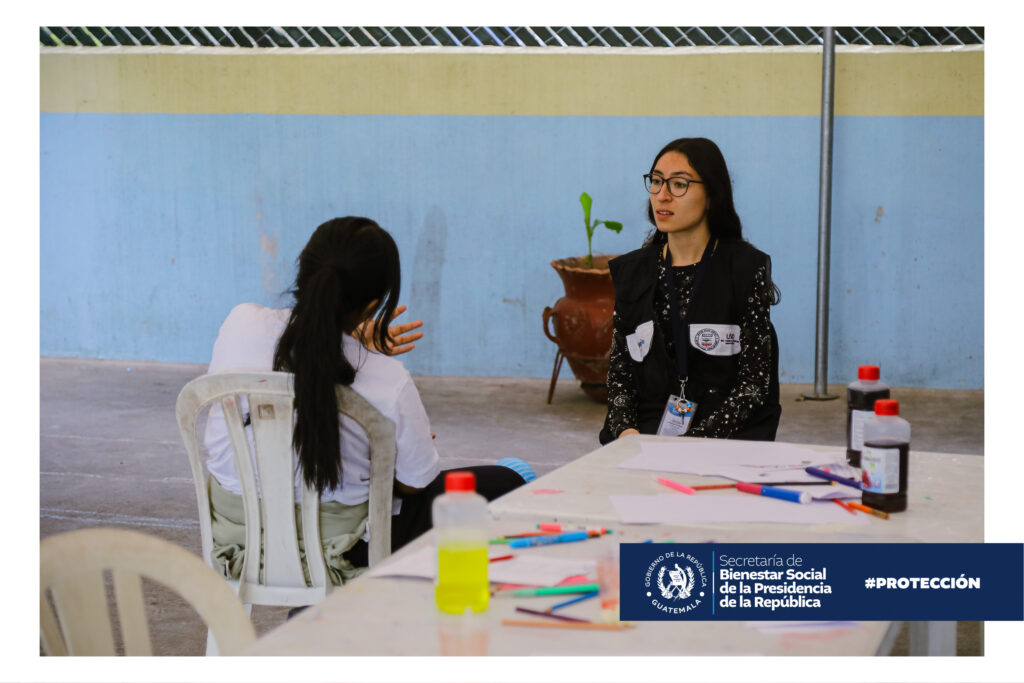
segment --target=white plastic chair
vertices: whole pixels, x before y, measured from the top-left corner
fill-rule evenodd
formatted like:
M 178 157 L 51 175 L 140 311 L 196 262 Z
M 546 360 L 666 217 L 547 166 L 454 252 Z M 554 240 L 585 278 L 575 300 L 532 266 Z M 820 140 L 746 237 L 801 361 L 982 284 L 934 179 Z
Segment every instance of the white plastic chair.
M 116 655 L 103 573 L 111 569 L 117 613 L 125 655 L 152 655 L 142 590 L 141 576 L 154 580 L 175 591 L 191 604 L 208 626 L 222 654 L 238 654 L 255 639 L 255 632 L 246 611 L 229 586 L 196 556 L 169 542 L 136 531 L 99 528 L 74 531 L 45 538 L 40 545 L 40 629 L 43 651 L 49 655 Z
M 262 373 L 219 373 L 203 375 L 189 382 L 178 395 L 176 410 L 179 428 L 190 460 L 198 505 L 203 559 L 212 567 L 212 532 L 208 480 L 197 441 L 196 420 L 204 407 L 218 401 L 224 415 L 243 492 L 246 551 L 239 581 L 230 582 L 247 609 L 252 605 L 303 606 L 321 602 L 331 588 L 320 543 L 308 539 L 319 539 L 319 498 L 315 490 L 304 485 L 300 502 L 294 496 L 293 415 L 293 381 L 291 373 L 270 372 Z M 370 447 L 369 525 L 372 530 L 367 553 L 371 567 L 391 554 L 391 512 L 396 453 L 395 426 L 352 388 L 338 385 L 336 389 L 338 411 L 360 424 L 368 436 Z M 305 579 L 299 550 L 294 505 L 300 504 L 308 584 Z M 252 453 L 243 423 L 242 396 L 247 399 L 253 439 Z M 260 548 L 262 536 L 262 574 L 259 554 L 251 550 Z M 208 653 L 213 653 L 214 643 L 208 639 Z

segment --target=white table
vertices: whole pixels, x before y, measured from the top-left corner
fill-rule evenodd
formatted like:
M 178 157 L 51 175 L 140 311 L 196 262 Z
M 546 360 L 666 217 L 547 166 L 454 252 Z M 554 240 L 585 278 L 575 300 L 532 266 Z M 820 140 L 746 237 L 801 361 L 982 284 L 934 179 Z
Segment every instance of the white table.
M 728 524 L 691 524 L 675 528 L 673 541 L 762 542 L 983 542 L 983 505 L 984 463 L 982 456 L 910 451 L 908 509 L 885 520 L 870 517 L 867 525 Z M 698 439 L 634 435 L 617 440 L 542 477 L 492 503 L 491 512 L 499 519 L 528 518 L 539 515 L 565 522 L 614 525 L 619 521 L 608 497 L 613 494 L 636 495 L 665 493 L 665 487 L 656 481 L 657 472 L 619 469 L 617 465 L 641 453 L 641 442 L 686 442 Z M 910 622 L 910 649 L 913 654 L 956 655 L 956 622 Z M 680 474 L 666 475 L 684 485 L 729 483 L 729 480 Z M 845 460 L 845 447 L 799 445 L 811 449 L 834 456 L 837 461 Z M 705 491 L 700 495 L 739 495 L 728 491 Z
M 514 610 L 518 606 L 541 610 L 574 595 L 525 598 L 493 597 L 483 617 L 488 655 L 514 656 L 531 655 L 637 655 L 863 655 L 886 654 L 892 639 L 889 622 L 862 622 L 845 629 L 819 631 L 804 629 L 783 632 L 754 628 L 743 622 L 637 622 L 634 629 L 619 631 L 582 631 L 547 628 L 529 628 L 500 625 L 503 619 L 543 620 Z M 434 608 L 433 583 L 424 579 L 360 577 L 257 641 L 245 655 L 442 655 L 440 631 L 444 617 Z M 553 556 L 596 558 L 618 542 L 641 542 L 655 535 L 660 538 L 674 530 L 670 527 L 646 526 L 642 529 L 617 530 L 615 534 L 582 542 L 546 546 L 517 551 Z M 559 614 L 598 621 L 601 615 L 598 600 L 594 599 L 560 609 Z M 531 527 L 542 518 L 493 522 L 492 534 L 515 533 Z M 396 559 L 433 542 L 427 533 L 395 554 Z
M 739 542 L 929 541 L 969 542 L 982 540 L 982 457 L 912 452 L 909 509 L 885 521 L 872 518 L 868 525 L 731 524 L 727 525 L 619 525 L 607 496 L 611 493 L 662 493 L 665 489 L 655 483 L 656 473 L 616 469 L 618 463 L 640 452 L 641 440 L 659 437 L 633 436 L 607 445 L 491 503 L 493 536 L 524 531 L 544 520 L 612 526 L 614 534 L 581 542 L 540 547 L 521 552 L 595 559 L 616 543 L 648 540 Z M 543 609 L 559 600 L 553 598 L 494 598 L 481 620 L 488 635 L 488 655 L 742 655 L 858 655 L 887 654 L 899 625 L 886 622 L 863 622 L 831 632 L 797 632 L 758 628 L 743 622 L 639 622 L 630 630 L 605 632 L 502 626 L 501 619 L 532 619 L 515 611 L 516 606 Z M 433 582 L 420 579 L 360 577 L 257 641 L 246 653 L 256 655 L 441 655 L 439 615 L 433 603 Z M 955 654 L 955 622 L 912 622 L 911 652 Z M 597 621 L 600 607 L 594 599 L 559 610 L 563 614 Z M 398 552 L 396 559 L 433 542 L 429 532 Z M 706 478 L 672 475 L 677 481 L 709 483 Z M 738 495 L 735 491 L 712 492 L 717 495 Z M 564 493 L 534 493 L 539 490 L 558 490 Z M 824 448 L 842 455 L 844 449 Z

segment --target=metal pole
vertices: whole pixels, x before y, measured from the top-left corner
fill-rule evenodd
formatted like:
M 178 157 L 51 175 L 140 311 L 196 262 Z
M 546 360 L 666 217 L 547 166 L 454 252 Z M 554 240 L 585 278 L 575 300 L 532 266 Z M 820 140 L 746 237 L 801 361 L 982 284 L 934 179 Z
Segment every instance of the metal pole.
M 836 399 L 838 395 L 828 395 L 827 390 L 828 319 L 831 197 L 832 148 L 834 96 L 834 27 L 823 27 L 822 105 L 820 131 L 819 218 L 815 362 L 814 393 L 803 395 L 808 400 L 827 400 Z

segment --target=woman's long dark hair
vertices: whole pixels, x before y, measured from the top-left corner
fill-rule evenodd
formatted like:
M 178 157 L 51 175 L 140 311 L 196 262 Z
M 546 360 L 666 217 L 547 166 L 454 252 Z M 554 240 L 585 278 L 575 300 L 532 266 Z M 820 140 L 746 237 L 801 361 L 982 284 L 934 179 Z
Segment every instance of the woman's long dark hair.
M 701 178 L 709 202 L 707 221 L 711 239 L 722 241 L 744 241 L 741 222 L 734 205 L 731 179 L 726 162 L 719 147 L 710 139 L 699 137 L 695 138 L 681 138 L 671 141 L 660 150 L 653 161 L 649 172 L 653 173 L 654 169 L 661 157 L 670 152 L 685 154 L 690 165 Z M 652 207 L 648 200 L 647 211 L 649 222 L 656 227 L 645 239 L 644 245 L 660 245 L 667 242 L 667 234 L 657 230 Z M 772 295 L 771 304 L 776 305 L 781 299 L 781 294 L 774 282 L 769 282 Z
M 707 221 L 711 238 L 723 241 L 742 240 L 742 225 L 734 206 L 731 180 L 724 157 L 716 144 L 707 138 L 680 138 L 668 143 L 658 152 L 650 168 L 651 174 L 661 157 L 670 152 L 676 152 L 685 155 L 690 165 L 699 175 L 709 202 Z M 667 240 L 667 235 L 655 229 L 647 238 L 644 244 L 664 244 Z M 648 202 L 647 211 L 649 221 L 652 225 L 657 226 L 650 202 Z
M 377 310 L 373 341 L 378 348 L 386 348 L 392 343 L 387 327 L 396 307 L 400 291 L 400 267 L 397 247 L 391 236 L 371 219 L 356 217 L 330 219 L 318 227 L 297 259 L 298 272 L 292 292 L 296 302 L 275 351 L 272 368 L 293 373 L 296 417 L 293 435 L 293 447 L 297 452 L 305 483 L 321 493 L 337 487 L 341 480 L 339 421 L 335 390 L 335 384 L 349 385 L 354 381 L 356 370 L 341 350 L 343 335 L 352 333 L 366 318 L 372 306 Z

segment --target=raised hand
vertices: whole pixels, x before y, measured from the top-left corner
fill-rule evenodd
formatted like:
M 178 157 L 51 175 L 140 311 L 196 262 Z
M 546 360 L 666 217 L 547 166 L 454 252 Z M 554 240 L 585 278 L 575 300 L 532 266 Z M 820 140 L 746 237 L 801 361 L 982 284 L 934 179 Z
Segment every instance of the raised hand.
M 370 349 L 394 356 L 409 352 L 416 347 L 414 342 L 423 337 L 423 332 L 412 332 L 422 326 L 423 322 L 419 320 L 398 324 L 390 324 L 408 309 L 405 305 L 399 305 L 395 310 L 394 314 L 389 322 L 389 332 L 394 343 L 387 349 L 377 349 L 374 339 L 375 320 L 370 319 L 359 326 L 354 332 L 354 336 Z

